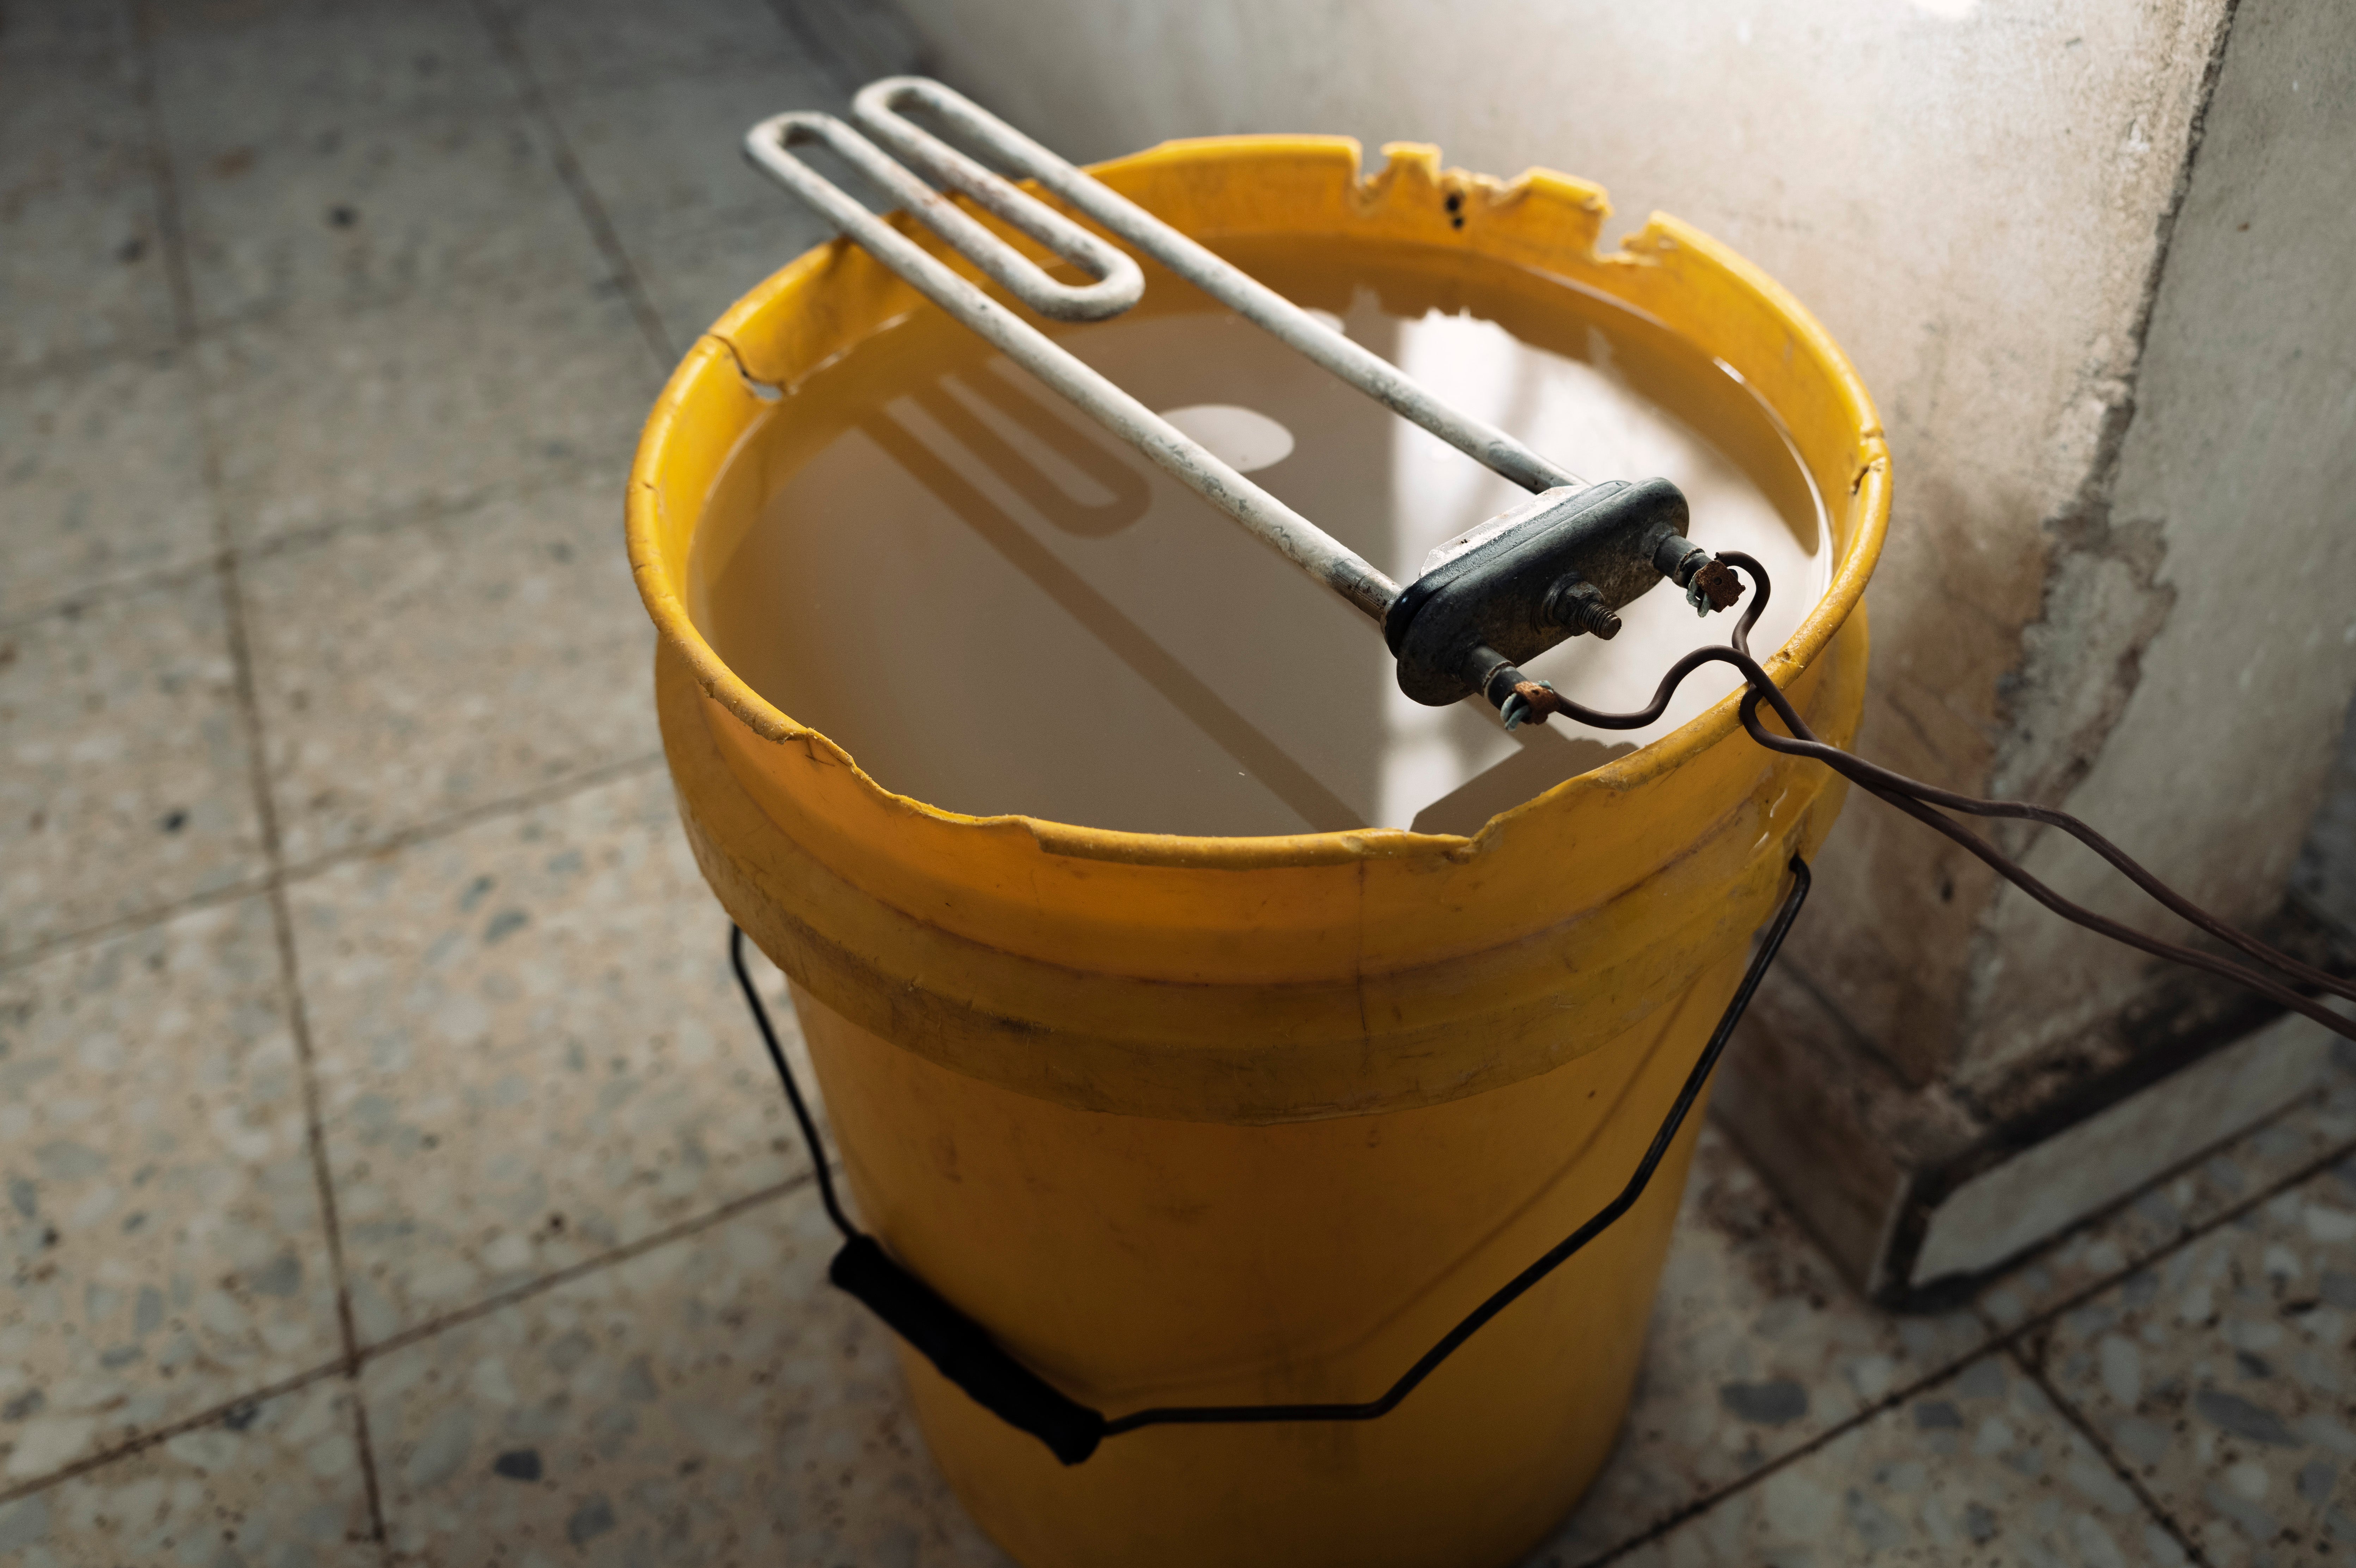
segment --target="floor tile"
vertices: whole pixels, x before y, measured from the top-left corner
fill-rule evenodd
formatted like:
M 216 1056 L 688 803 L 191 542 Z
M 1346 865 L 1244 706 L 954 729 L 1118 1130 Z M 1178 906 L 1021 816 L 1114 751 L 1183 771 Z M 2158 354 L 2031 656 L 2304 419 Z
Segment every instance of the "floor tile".
M 2356 1563 L 2356 1159 L 2273 1198 L 2060 1317 L 2033 1345 L 2056 1392 L 2077 1406 L 2218 1567 Z
M 783 59 L 693 76 L 651 81 L 615 91 L 558 94 L 554 110 L 598 197 L 628 242 L 658 225 L 678 222 L 706 225 L 728 216 L 755 215 L 793 206 L 792 197 L 746 164 L 741 150 L 744 135 L 755 122 L 787 110 L 811 109 L 848 112 L 844 91 L 814 64 Z
M 180 185 L 198 319 L 208 325 L 260 313 L 344 311 L 464 283 L 498 282 L 514 293 L 549 287 L 577 292 L 605 278 L 606 270 L 536 123 L 519 111 L 500 110 L 346 123 L 335 121 L 199 163 L 181 173 Z
M 1566 1562 L 1582 1561 L 1641 1534 L 1665 1518 L 1793 1451 L 1887 1396 L 1966 1357 L 1989 1337 L 1970 1314 L 1900 1317 L 1859 1300 L 1772 1194 L 1715 1129 L 1705 1127 L 1657 1300 L 1639 1387 L 1614 1457 L 1551 1549 Z
M 139 591 L 104 597 L 0 631 L 0 955 L 258 876 L 265 869 L 219 581 L 206 571 Z
M 732 234 L 768 225 L 778 237 L 779 261 L 755 277 L 758 279 L 827 232 L 789 196 L 746 164 L 741 150 L 744 134 L 757 121 L 787 110 L 849 111 L 843 90 L 812 63 L 782 59 L 690 77 L 669 78 L 611 91 L 559 93 L 553 106 L 583 169 L 634 261 L 645 265 L 676 252 L 670 242 L 685 235 Z
M 374 1342 L 780 1182 L 807 1164 L 725 961 L 726 922 L 686 849 L 667 777 L 658 772 L 609 783 L 541 807 L 335 869 L 290 889 L 356 1313 L 363 1339 Z
M 1925 1281 L 1960 1284 L 2032 1256 L 2052 1242 L 2275 1119 L 2335 1079 L 2334 1050 L 2349 1042 L 2314 1019 L 2286 1013 L 1961 1182 L 1931 1210 L 1910 1275 L 1919 1289 Z
M 927 73 L 926 44 L 899 7 L 871 5 L 865 0 L 793 0 L 784 8 L 792 20 L 795 37 L 809 40 L 819 57 L 832 62 L 836 72 L 851 83 L 862 83 L 888 76 Z
M 436 518 L 380 528 L 353 528 L 261 554 L 245 567 L 244 584 L 269 770 L 287 858 L 294 864 L 537 788 L 575 772 L 658 752 L 651 688 L 652 632 L 634 587 L 620 537 L 621 485 L 604 478 L 542 487 Z
M 1977 1303 L 1992 1323 L 2008 1329 L 2115 1278 L 2211 1221 L 2302 1170 L 2356 1146 L 2356 1048 L 2341 1044 L 2331 1053 L 2332 1075 L 2325 1085 L 2288 1112 L 2207 1156 L 2192 1168 L 2151 1186 L 2116 1211 L 2062 1237 L 2045 1252 L 1988 1285 Z
M 205 485 L 202 440 L 195 411 L 193 380 L 186 368 L 168 359 L 142 357 L 10 380 L 0 388 L 0 549 L 8 563 L 0 579 L 0 620 L 103 583 L 202 560 L 216 548 L 213 517 Z
M 0 1486 L 48 1474 L 99 1449 L 334 1360 L 341 1350 L 335 1295 L 312 1160 L 297 1059 L 282 997 L 279 954 L 268 900 L 257 894 L 0 974 L 0 1235 L 8 1270 L 0 1296 Z
M 505 9 L 541 82 L 551 90 L 610 86 L 658 77 L 739 69 L 750 62 L 788 59 L 799 51 L 766 0 L 668 0 L 661 7 L 649 7 L 632 0 L 525 0 Z
M 221 1419 L 0 1507 L 0 1564 L 16 1568 L 375 1568 L 382 1550 L 371 1536 L 350 1385 L 330 1377 L 271 1400 L 236 1406 Z
M 680 351 L 734 301 L 793 258 L 832 236 L 831 228 L 745 164 L 740 149 L 744 132 L 761 118 L 793 108 L 848 112 L 843 90 L 812 63 L 787 62 L 658 80 L 612 91 L 559 95 L 555 107 L 583 167 L 659 315 L 674 348 Z
M 755 215 L 742 214 L 712 224 L 655 227 L 631 241 L 632 261 L 672 345 L 683 350 L 742 297 L 806 251 L 830 239 L 833 230 L 779 194 L 785 207 Z
M 93 58 L 0 50 L 0 363 L 16 374 L 60 358 L 151 349 L 171 344 L 177 328 L 161 246 L 151 144 L 125 58 L 110 54 Z
M 123 58 L 129 51 L 132 40 L 132 17 L 129 5 L 112 0 L 11 0 L 5 14 L 6 37 L 12 55 L 37 57 L 46 63 Z
M 88 13 L 102 24 L 94 36 L 77 40 L 73 25 L 56 19 L 46 38 L 24 37 L 13 5 L 7 16 L 6 50 L 0 60 L 0 169 L 6 176 L 5 193 L 12 206 L 34 194 L 52 194 L 71 178 L 95 185 L 146 184 L 152 177 L 151 148 L 131 53 L 103 37 L 103 27 L 119 15 L 109 5 L 96 5 Z
M 465 505 L 500 489 L 583 472 L 603 472 L 619 485 L 662 375 L 624 302 L 612 290 L 533 288 L 510 296 L 493 287 L 456 287 L 333 320 L 257 322 L 220 333 L 203 344 L 210 420 L 221 443 L 224 492 L 233 537 L 249 545 L 302 528 Z
M 17 375 L 48 364 L 120 353 L 150 352 L 171 345 L 176 330 L 168 283 L 163 273 L 155 203 L 150 191 L 129 187 L 99 193 L 76 186 L 16 203 L 0 192 L 0 360 Z
M 514 84 L 467 0 L 152 0 L 150 9 L 158 105 L 178 161 L 194 167 L 321 126 L 513 105 Z
M 1994 1355 L 1974 1361 L 1953 1379 L 1877 1417 L 1618 1560 L 1631 1568 L 1861 1568 L 1868 1564 L 2106 1568 L 2183 1563 L 2185 1553 L 2096 1451 L 2008 1358 Z M 1575 1563 L 1575 1557 L 1541 1553 L 1533 1564 Z
M 808 1188 L 695 1236 L 508 1307 L 371 1362 L 363 1378 L 395 1563 L 452 1568 L 497 1563 L 691 1563 L 706 1568 L 859 1563 L 868 1568 L 1005 1564 L 946 1491 L 907 1414 L 886 1328 L 822 1278 L 836 1241 Z

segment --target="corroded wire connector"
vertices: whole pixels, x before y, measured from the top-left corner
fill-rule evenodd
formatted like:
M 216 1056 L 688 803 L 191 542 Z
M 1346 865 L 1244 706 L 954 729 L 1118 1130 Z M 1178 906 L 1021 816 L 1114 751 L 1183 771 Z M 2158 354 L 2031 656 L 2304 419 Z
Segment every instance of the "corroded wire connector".
M 1699 616 L 1731 607 L 1739 601 L 1743 591 L 1742 581 L 1726 564 L 1689 539 L 1673 536 L 1658 542 L 1652 563 L 1680 588 Z
M 1508 731 L 1524 722 L 1543 725 L 1549 716 L 1565 710 L 1560 698 L 1547 683 L 1524 680 L 1515 684 L 1500 713 Z
M 1695 606 L 1697 613 L 1705 615 L 1712 611 L 1729 609 L 1738 603 L 1744 589 L 1740 578 L 1723 562 L 1713 558 L 1705 561 L 1693 572 L 1686 585 L 1687 602 Z

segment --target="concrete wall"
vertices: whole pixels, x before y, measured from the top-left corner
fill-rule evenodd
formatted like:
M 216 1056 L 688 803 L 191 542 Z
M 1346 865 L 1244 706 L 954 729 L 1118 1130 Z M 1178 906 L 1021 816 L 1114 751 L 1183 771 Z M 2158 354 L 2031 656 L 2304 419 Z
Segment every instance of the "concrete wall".
M 2350 255 L 2356 7 L 2329 0 L 2072 0 L 2036 5 L 1958 0 L 1665 0 L 1651 5 L 1280 0 L 902 1 L 935 69 L 1070 154 L 1102 156 L 1182 133 L 1297 130 L 1439 142 L 1453 163 L 1502 176 L 1543 164 L 1605 183 L 1629 220 L 1665 208 L 1729 240 L 1798 293 L 1850 352 L 1879 402 L 1893 448 L 1897 511 L 1872 597 L 1875 675 L 1860 750 L 1890 766 L 1956 787 L 2060 803 L 2090 817 L 2196 898 L 2240 920 L 2271 913 L 2319 797 L 2356 672 L 2356 623 L 2343 590 L 2352 548 Z M 1762 1068 L 1729 1087 L 1804 1122 L 1795 1098 L 1853 1083 L 1858 1155 L 1782 1148 L 1794 1185 L 1804 1165 L 1847 1157 L 1854 1213 L 1818 1221 L 1857 1266 L 1888 1243 L 1890 1190 L 2117 1064 L 2117 1020 L 2157 996 L 2150 965 L 2064 927 L 1917 826 L 1857 801 L 1821 859 L 1820 891 L 1789 950 L 1784 1025 L 1808 1033 L 1805 1093 Z M 2108 913 L 2179 933 L 2053 843 L 2017 838 L 2042 874 Z
M 2356 7 L 2327 0 L 2244 0 L 2237 11 L 2150 317 L 2114 480 L 2063 529 L 2069 549 L 2049 579 L 2046 613 L 2029 630 L 2026 683 L 1992 780 L 1997 791 L 2056 798 L 2136 848 L 2179 890 L 2236 919 L 2266 915 L 2278 897 L 2325 785 L 2356 665 Z M 1984 928 L 1987 958 L 1968 996 L 1966 1077 L 1979 1081 L 2118 1010 L 2137 989 L 2138 967 L 2091 935 L 2062 927 L 2008 890 Z M 2124 919 L 2138 901 L 2050 842 L 2029 859 L 2063 891 Z

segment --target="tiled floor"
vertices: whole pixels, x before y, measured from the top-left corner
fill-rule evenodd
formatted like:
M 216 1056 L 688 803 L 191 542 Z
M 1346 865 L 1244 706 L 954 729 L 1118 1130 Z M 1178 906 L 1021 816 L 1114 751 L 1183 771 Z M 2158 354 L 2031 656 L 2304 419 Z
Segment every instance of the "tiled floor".
M 637 422 L 667 364 L 723 304 L 816 235 L 738 163 L 734 137 L 758 112 L 832 102 L 881 64 L 865 32 L 830 56 L 821 17 L 755 1 L 162 0 L 136 13 L 86 0 L 0 5 L 0 1564 L 983 1563 L 1001 1562 L 943 1488 L 905 1411 L 884 1331 L 820 1281 L 830 1239 L 725 971 L 723 922 L 684 849 L 656 752 L 645 628 L 618 549 L 618 491 Z M 2287 1115 L 2072 1237 L 1946 1317 L 1893 1317 L 1858 1303 L 1732 1150 L 1706 1136 L 1663 1289 L 1643 1386 L 1612 1467 L 1536 1563 L 2356 1563 L 2356 1071 Z

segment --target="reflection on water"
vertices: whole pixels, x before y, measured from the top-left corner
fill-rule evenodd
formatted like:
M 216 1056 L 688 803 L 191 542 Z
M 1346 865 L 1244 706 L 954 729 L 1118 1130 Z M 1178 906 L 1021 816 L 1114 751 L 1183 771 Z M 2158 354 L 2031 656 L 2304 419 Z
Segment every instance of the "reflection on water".
M 691 608 L 722 657 L 782 709 L 841 742 L 884 787 L 962 813 L 1013 813 L 1139 831 L 1243 835 L 1383 826 L 1460 832 L 1696 714 L 1734 681 L 1719 666 L 1695 678 L 1655 731 L 1604 737 L 1556 723 L 1507 735 L 1477 702 L 1428 709 L 1398 693 L 1379 633 L 1368 621 L 937 312 L 908 316 L 797 389 L 740 452 L 745 505 L 723 507 L 699 541 Z M 1689 495 L 1697 540 L 1759 555 L 1779 588 L 1755 644 L 1777 646 L 1824 590 L 1827 560 L 1817 502 L 1772 422 L 1730 377 L 1648 321 L 1545 279 L 1453 254 L 1356 247 L 1315 252 L 1234 247 L 1233 258 L 1452 400 L 1590 478 L 1668 476 Z M 1057 333 L 1063 343 L 1154 409 L 1188 411 L 1205 442 L 1253 443 L 1254 479 L 1403 582 L 1434 543 L 1515 504 L 1525 493 L 1356 393 L 1166 274 L 1151 273 L 1147 303 L 1120 320 Z M 1646 699 L 1664 665 L 1727 623 L 1699 623 L 1671 587 L 1631 604 L 1612 644 L 1578 637 L 1526 667 L 1590 704 L 1631 708 Z

